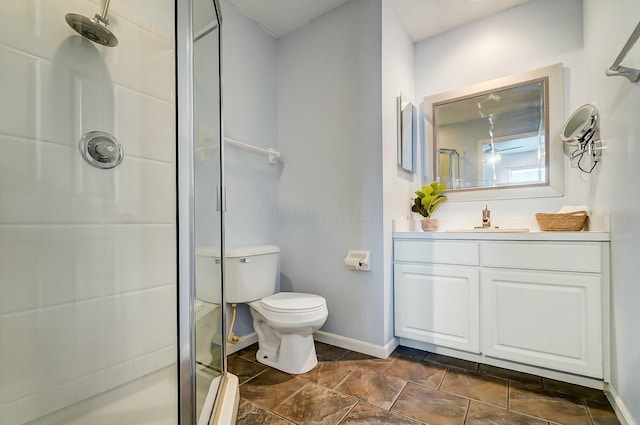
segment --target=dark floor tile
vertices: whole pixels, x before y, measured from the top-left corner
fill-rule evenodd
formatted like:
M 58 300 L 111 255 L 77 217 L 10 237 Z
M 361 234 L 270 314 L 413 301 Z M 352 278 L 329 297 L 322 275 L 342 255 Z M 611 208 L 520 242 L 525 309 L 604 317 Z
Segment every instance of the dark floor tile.
M 509 410 L 543 419 L 560 424 L 567 425 L 590 425 L 590 421 L 588 415 L 581 398 L 560 393 L 529 385 L 511 382 L 509 392 Z
M 370 370 L 358 368 L 334 389 L 335 390 L 355 397 L 370 404 L 377 406 L 386 410 L 390 408 L 406 384 L 404 380 L 397 378 L 380 374 Z
M 542 425 L 548 423 L 567 425 L 621 425 L 603 392 L 532 375 L 435 354 L 399 346 L 388 359 L 380 359 L 316 342 L 319 364 L 310 372 L 295 376 L 267 367 L 255 361 L 257 343 L 227 357 L 229 371 L 239 376 L 241 400 L 238 412 L 238 425 L 253 424 L 282 425 L 323 423 L 347 425 L 352 424 L 397 424 L 418 425 L 415 421 L 435 425 L 461 425 L 466 416 L 465 425 Z M 504 391 L 505 385 L 509 388 L 508 410 L 503 408 L 503 397 L 498 395 Z
M 356 352 L 350 351 L 342 357 L 340 359 L 341 362 L 347 362 L 355 366 L 368 369 L 377 372 L 382 373 L 388 369 L 395 360 L 394 356 L 386 359 L 382 359 Z
M 439 390 L 497 406 L 507 409 L 508 381 L 503 379 L 479 374 L 451 367 L 447 372 L 441 385 Z
M 250 361 L 256 361 L 256 354 L 258 350 L 258 345 L 259 344 L 255 343 L 237 352 L 236 352 L 230 356 L 238 356 Z
M 487 375 L 505 379 L 531 385 L 542 386 L 542 378 L 538 376 L 522 372 L 516 371 L 511 370 L 489 365 L 481 364 L 480 363 L 478 372 L 483 375 Z
M 269 369 L 252 379 L 240 385 L 240 395 L 247 400 L 267 409 L 271 409 L 296 392 L 308 383 L 304 379 L 298 378 L 277 370 L 270 368 Z
M 404 380 L 409 381 L 432 388 L 438 389 L 447 371 L 447 366 L 436 363 L 410 360 L 403 357 L 399 357 L 384 374 L 388 376 L 394 376 Z
M 294 423 L 284 418 L 247 401 L 241 401 L 238 409 L 236 425 L 253 425 L 257 424 L 270 425 L 295 425 Z
M 299 391 L 278 405 L 273 411 L 291 420 L 296 423 L 312 425 L 319 424 L 334 425 L 339 423 L 356 404 L 357 400 L 346 395 L 319 386 L 309 383 Z
M 421 350 L 413 348 L 401 346 L 398 346 L 393 352 L 390 356 L 397 357 L 404 357 L 409 358 L 415 360 L 424 360 L 428 352 Z
M 603 390 L 600 390 L 582 386 L 546 378 L 542 378 L 543 388 L 553 391 L 584 398 L 591 400 L 603 402 L 608 402 Z
M 546 421 L 516 413 L 494 406 L 474 401 L 471 401 L 464 425 L 549 425 Z
M 340 358 L 346 354 L 349 350 L 327 344 L 320 342 L 314 341 L 316 353 L 319 357 L 320 356 L 336 360 Z
M 421 425 L 421 423 L 387 411 L 360 401 L 343 420 L 340 425 L 414 425 Z
M 620 425 L 620 422 L 617 417 L 611 405 L 607 402 L 605 403 L 591 400 L 587 400 L 587 407 L 592 419 L 594 425 Z
M 325 358 L 319 360 L 318 365 L 308 372 L 297 376 L 317 384 L 329 388 L 333 388 L 349 375 L 352 371 L 356 369 L 356 366 L 347 362 L 342 362 L 334 360 L 328 360 Z
M 434 353 L 429 353 L 425 358 L 426 361 L 430 361 L 439 363 L 464 369 L 475 372 L 478 370 L 478 363 L 461 359 L 455 358 Z
M 417 420 L 429 425 L 462 425 L 464 420 L 469 400 L 453 395 L 411 383 L 409 382 L 391 409 L 391 413 L 397 413 Z
M 229 356 L 227 360 L 227 367 L 229 372 L 237 376 L 240 384 L 241 384 L 252 378 L 262 372 L 269 368 L 268 367 L 255 362 L 249 361 L 239 356 Z

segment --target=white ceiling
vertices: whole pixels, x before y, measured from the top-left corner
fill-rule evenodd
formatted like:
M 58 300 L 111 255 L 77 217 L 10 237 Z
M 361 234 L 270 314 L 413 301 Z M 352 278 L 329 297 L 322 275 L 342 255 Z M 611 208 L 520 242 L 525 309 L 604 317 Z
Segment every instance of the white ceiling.
M 415 42 L 464 25 L 471 22 L 491 15 L 519 4 L 524 3 L 530 0 L 389 0 L 403 23 L 411 39 Z
M 525 2 L 530 0 L 388 0 L 397 12 L 411 38 L 415 42 L 463 25 Z M 258 23 L 276 37 L 281 37 L 305 25 L 309 22 L 349 0 L 230 0 L 241 12 Z

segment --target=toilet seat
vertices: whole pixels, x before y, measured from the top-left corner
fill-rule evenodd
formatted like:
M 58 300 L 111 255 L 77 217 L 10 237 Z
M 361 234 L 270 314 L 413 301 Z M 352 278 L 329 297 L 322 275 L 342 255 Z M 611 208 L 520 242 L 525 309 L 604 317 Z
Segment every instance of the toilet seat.
M 287 313 L 291 314 L 300 313 L 309 313 L 326 309 L 326 301 L 323 297 L 313 294 L 289 292 L 280 292 L 261 299 L 259 302 L 261 306 L 266 310 L 275 313 Z
M 300 328 L 315 326 L 316 323 L 321 322 L 318 327 L 322 325 L 327 318 L 328 312 L 326 301 L 323 297 L 316 295 L 304 293 L 286 292 L 280 292 L 250 303 L 251 309 L 257 312 L 270 322 L 272 326 L 280 330 L 285 330 L 288 332 Z

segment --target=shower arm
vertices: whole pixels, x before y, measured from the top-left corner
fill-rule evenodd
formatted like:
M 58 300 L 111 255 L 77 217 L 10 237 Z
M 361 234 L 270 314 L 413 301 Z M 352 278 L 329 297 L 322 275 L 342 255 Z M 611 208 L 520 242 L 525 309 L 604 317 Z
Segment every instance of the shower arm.
M 109 9 L 110 0 L 106 0 L 103 8 L 102 15 L 100 15 L 96 14 L 95 17 L 97 20 L 106 25 L 108 25 L 109 21 L 107 17 L 108 7 Z

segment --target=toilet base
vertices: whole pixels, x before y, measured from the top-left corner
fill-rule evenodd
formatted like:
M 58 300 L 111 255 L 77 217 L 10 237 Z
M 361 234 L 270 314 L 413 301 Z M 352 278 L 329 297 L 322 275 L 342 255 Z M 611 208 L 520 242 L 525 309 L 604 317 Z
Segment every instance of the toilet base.
M 318 364 L 313 337 L 312 335 L 304 336 L 297 334 L 281 334 L 280 347 L 269 347 L 259 341 L 259 349 L 256 354 L 256 359 L 258 362 L 290 374 L 302 374 L 308 372 Z

